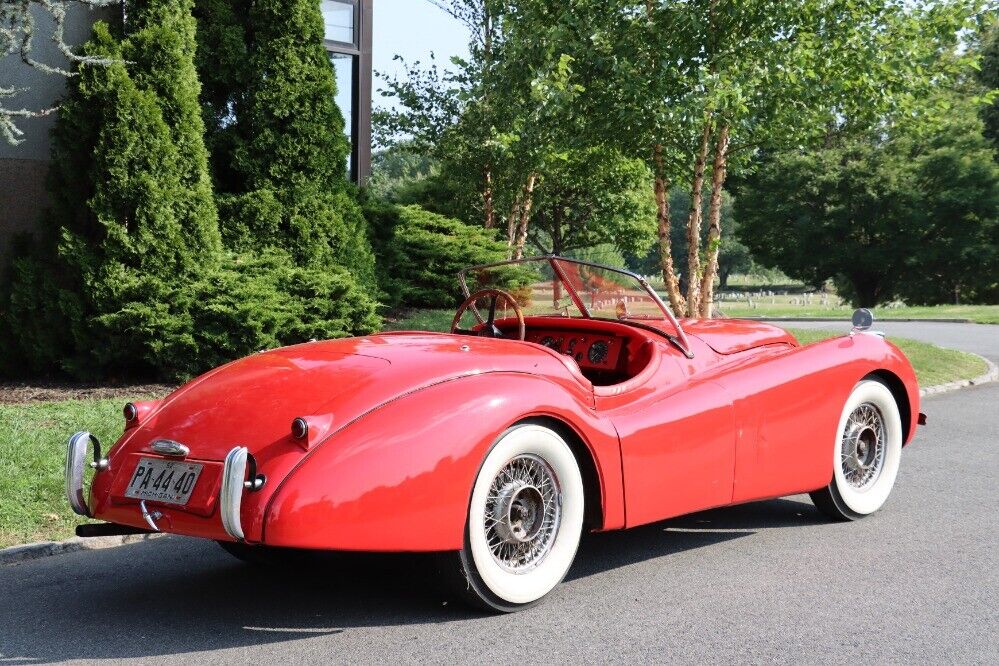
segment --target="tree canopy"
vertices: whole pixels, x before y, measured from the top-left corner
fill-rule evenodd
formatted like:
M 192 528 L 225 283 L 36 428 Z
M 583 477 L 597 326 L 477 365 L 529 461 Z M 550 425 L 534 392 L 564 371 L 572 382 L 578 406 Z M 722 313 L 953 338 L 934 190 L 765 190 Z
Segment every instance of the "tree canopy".
M 835 280 L 839 292 L 859 306 L 871 307 L 900 297 L 913 304 L 988 301 L 996 298 L 999 275 L 999 172 L 972 103 L 952 95 L 947 120 L 930 134 L 906 124 L 860 131 L 841 128 L 830 131 L 822 148 L 766 155 L 759 170 L 747 178 L 736 202 L 741 223 L 740 238 L 760 261 L 779 268 L 792 277 L 817 285 L 830 278 Z

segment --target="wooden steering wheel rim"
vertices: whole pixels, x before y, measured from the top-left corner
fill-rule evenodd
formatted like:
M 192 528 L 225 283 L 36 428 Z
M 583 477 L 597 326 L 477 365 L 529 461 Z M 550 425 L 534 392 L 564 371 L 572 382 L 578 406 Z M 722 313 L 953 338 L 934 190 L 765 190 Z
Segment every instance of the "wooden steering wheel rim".
M 458 326 L 462 316 L 468 308 L 473 306 L 474 302 L 483 297 L 491 296 L 495 299 L 492 309 L 495 315 L 495 302 L 502 298 L 511 304 L 518 321 L 518 339 L 524 341 L 526 337 L 526 326 L 524 316 L 521 308 L 514 297 L 505 290 L 491 289 L 482 289 L 471 294 L 460 305 L 451 323 L 451 334 L 461 332 Z M 475 312 L 482 325 L 493 325 L 494 319 L 482 322 L 477 310 Z

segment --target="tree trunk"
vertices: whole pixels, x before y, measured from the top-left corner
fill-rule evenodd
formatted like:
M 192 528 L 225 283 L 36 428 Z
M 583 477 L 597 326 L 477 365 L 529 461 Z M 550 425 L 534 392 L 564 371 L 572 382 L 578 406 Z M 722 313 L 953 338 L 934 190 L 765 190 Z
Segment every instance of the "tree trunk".
M 521 193 L 518 192 L 513 202 L 510 214 L 507 221 L 507 242 L 508 252 L 507 259 L 513 258 L 513 247 L 515 240 L 517 226 L 520 220 L 521 198 Z
M 709 208 L 709 226 L 706 249 L 707 259 L 700 286 L 700 316 L 706 319 L 711 317 L 714 288 L 714 279 L 717 272 L 721 237 L 721 222 L 722 194 L 727 172 L 727 152 L 729 144 L 729 128 L 727 124 L 722 124 L 719 130 L 716 142 L 712 174 L 712 187 Z
M 675 270 L 672 254 L 670 233 L 671 227 L 671 219 L 669 195 L 669 189 L 670 183 L 665 174 L 661 144 L 657 144 L 654 149 L 655 175 L 655 182 L 654 187 L 657 206 L 657 214 L 660 266 L 663 277 L 665 288 L 671 308 L 676 316 L 684 316 L 686 305 Z
M 720 267 L 719 272 L 719 287 L 722 291 L 728 288 L 728 281 L 731 274 L 731 270 L 721 269 Z
M 495 224 L 494 197 L 493 190 L 493 184 L 491 168 L 487 166 L 485 172 L 485 186 L 483 194 L 485 219 L 484 223 L 486 229 L 492 229 Z
M 702 133 L 700 145 L 695 161 L 691 192 L 690 210 L 687 225 L 688 256 L 687 267 L 687 316 L 697 317 L 699 313 L 700 281 L 700 232 L 702 220 L 702 195 L 705 166 L 711 133 L 711 119 L 706 119 Z
M 515 259 L 519 259 L 523 258 L 524 245 L 525 245 L 533 200 L 533 193 L 537 178 L 537 173 L 531 173 L 524 188 L 523 201 L 520 212 L 520 219 L 516 235 L 516 240 L 513 257 Z

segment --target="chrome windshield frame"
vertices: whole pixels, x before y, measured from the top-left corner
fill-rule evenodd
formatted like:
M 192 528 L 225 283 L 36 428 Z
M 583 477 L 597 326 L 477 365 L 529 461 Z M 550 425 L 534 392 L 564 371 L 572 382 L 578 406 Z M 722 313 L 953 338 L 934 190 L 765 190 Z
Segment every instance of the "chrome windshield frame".
M 558 262 L 564 262 L 596 268 L 609 271 L 632 278 L 641 286 L 663 313 L 665 318 L 675 328 L 677 345 L 687 358 L 694 358 L 688 339 L 679 322 L 668 306 L 651 286 L 645 278 L 631 271 L 587 261 L 552 255 L 540 255 L 466 267 L 460 271 L 458 275 L 462 291 L 466 299 L 471 295 L 465 276 L 470 272 L 511 265 L 535 262 L 547 262 L 560 281 L 584 319 L 594 319 L 576 290 L 571 284 L 560 267 Z M 477 319 L 482 323 L 481 317 L 475 308 L 471 308 Z M 625 318 L 622 322 L 630 321 Z

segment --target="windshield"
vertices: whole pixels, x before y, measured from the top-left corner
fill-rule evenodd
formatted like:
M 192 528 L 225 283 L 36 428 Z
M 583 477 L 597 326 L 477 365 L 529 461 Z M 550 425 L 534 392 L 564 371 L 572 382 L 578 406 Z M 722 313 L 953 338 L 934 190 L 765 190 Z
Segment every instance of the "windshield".
M 622 321 L 665 320 L 672 323 L 685 350 L 689 349 L 682 331 L 668 307 L 644 278 L 625 270 L 562 257 L 534 257 L 467 268 L 459 273 L 462 289 L 466 298 L 472 293 L 483 289 L 499 289 L 510 293 L 517 301 L 526 316 L 556 316 L 618 320 Z M 479 313 L 472 307 L 473 314 L 481 320 Z

